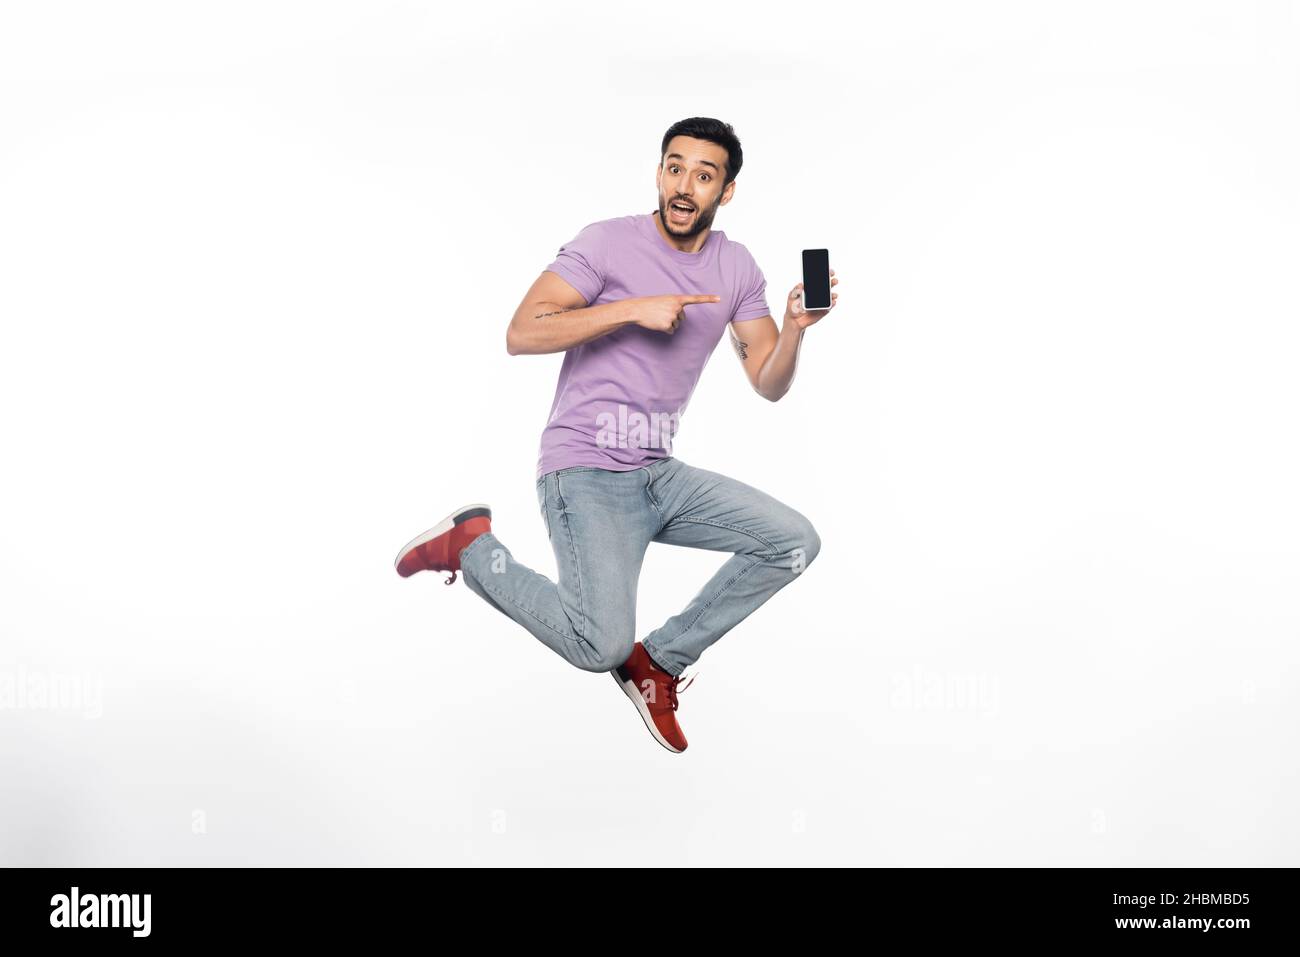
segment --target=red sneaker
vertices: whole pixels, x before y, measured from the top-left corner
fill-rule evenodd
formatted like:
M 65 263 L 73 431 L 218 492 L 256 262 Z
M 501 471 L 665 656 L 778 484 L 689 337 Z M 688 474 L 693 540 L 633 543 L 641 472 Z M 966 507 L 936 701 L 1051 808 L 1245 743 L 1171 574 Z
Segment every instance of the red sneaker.
M 458 509 L 437 525 L 423 533 L 404 546 L 395 562 L 397 573 L 405 578 L 424 570 L 449 571 L 453 574 L 444 583 L 449 585 L 453 583 L 460 568 L 459 553 L 482 533 L 491 531 L 491 511 L 486 505 L 474 504 Z
M 628 660 L 610 673 L 636 707 L 647 727 L 658 742 L 670 751 L 681 753 L 687 748 L 687 741 L 675 717 L 678 706 L 677 692 L 680 676 L 674 676 L 664 671 L 653 661 L 640 642 L 636 642 Z M 694 681 L 694 676 L 679 690 L 684 690 Z

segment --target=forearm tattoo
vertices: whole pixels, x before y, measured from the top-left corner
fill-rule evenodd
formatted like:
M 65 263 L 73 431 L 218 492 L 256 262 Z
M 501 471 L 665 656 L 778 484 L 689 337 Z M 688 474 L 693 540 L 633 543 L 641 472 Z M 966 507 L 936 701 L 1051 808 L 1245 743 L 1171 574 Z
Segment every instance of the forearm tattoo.
M 731 337 L 733 346 L 740 360 L 743 361 L 747 359 L 747 348 L 748 344 L 740 340 L 733 330 Z
M 558 315 L 570 310 L 566 308 L 555 311 L 537 314 L 534 318 L 543 318 L 551 316 Z

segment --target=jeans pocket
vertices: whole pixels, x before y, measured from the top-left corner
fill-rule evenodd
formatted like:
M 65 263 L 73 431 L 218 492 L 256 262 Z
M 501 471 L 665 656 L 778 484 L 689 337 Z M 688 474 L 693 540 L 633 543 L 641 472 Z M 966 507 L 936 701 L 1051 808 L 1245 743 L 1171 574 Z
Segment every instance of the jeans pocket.
M 550 528 L 549 505 L 546 492 L 548 481 L 548 476 L 543 476 L 537 480 L 536 488 L 539 506 L 548 538 L 550 537 Z

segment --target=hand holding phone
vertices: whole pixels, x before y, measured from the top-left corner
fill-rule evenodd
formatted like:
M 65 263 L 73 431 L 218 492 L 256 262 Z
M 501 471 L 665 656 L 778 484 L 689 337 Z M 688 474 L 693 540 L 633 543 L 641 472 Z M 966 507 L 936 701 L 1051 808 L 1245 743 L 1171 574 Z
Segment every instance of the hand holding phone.
M 822 318 L 834 306 L 837 295 L 831 287 L 839 281 L 834 276 L 834 270 L 829 267 L 829 250 L 823 249 L 803 249 L 802 254 L 802 266 L 803 280 L 792 293 L 787 309 L 787 317 L 793 319 L 804 329 Z

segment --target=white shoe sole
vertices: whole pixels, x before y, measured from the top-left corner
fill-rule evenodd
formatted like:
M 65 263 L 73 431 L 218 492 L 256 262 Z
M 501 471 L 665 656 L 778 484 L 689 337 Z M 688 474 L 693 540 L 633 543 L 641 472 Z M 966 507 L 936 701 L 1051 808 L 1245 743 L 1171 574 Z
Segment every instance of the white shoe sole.
M 616 669 L 609 672 L 627 696 L 633 703 L 648 729 L 656 740 L 665 748 L 673 753 L 679 754 L 684 752 L 675 748 L 662 736 L 654 722 L 643 696 L 632 681 L 622 679 Z
M 402 558 L 414 548 L 427 542 L 449 531 L 459 524 L 479 514 L 491 519 L 491 510 L 486 504 L 470 504 L 457 509 L 436 525 L 407 543 L 398 554 L 394 562 L 395 568 L 399 566 Z

